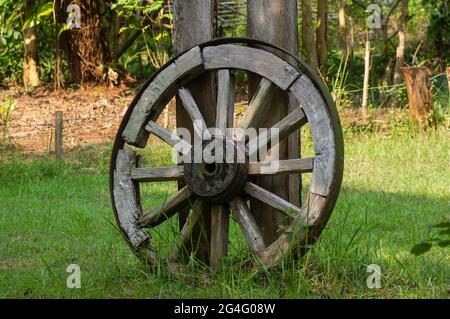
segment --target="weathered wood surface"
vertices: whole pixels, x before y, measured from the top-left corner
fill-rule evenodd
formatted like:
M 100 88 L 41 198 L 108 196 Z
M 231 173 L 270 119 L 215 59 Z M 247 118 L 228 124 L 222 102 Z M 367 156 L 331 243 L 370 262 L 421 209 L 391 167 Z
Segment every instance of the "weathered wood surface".
M 247 194 L 261 201 L 283 213 L 290 217 L 294 214 L 301 213 L 301 209 L 292 204 L 278 196 L 264 189 L 253 183 L 248 182 L 244 189 Z
M 145 128 L 149 133 L 153 134 L 163 141 L 169 145 L 186 150 L 190 149 L 192 147 L 191 144 L 186 141 L 182 139 L 174 133 L 173 133 L 166 129 L 160 126 L 156 123 L 152 121 L 149 121 Z
M 170 65 L 159 73 L 140 96 L 133 110 L 128 123 L 123 132 L 122 136 L 127 143 L 143 148 L 146 144 L 148 137 L 148 132 L 144 129 L 145 125 L 150 119 L 155 121 L 163 109 L 175 94 L 177 90 L 176 83 L 183 83 L 200 74 L 203 72 L 203 61 L 201 51 L 199 47 L 195 47 L 181 56 Z
M 301 206 L 301 199 L 302 179 L 301 175 L 295 174 L 289 176 L 289 201 L 293 204 L 299 207 Z M 288 159 L 295 159 L 301 156 L 301 149 L 300 128 L 289 135 L 288 140 Z M 299 108 L 300 108 L 300 104 L 292 95 L 288 95 L 289 104 L 288 105 L 288 111 L 289 113 Z
M 203 51 L 204 66 L 206 70 L 216 69 L 231 68 L 241 69 L 255 73 L 270 80 L 283 90 L 285 90 L 295 81 L 299 74 L 292 66 L 269 52 L 248 47 L 240 46 L 229 44 L 215 46 L 205 47 Z
M 138 220 L 142 214 L 137 199 L 138 197 L 137 190 L 131 178 L 131 172 L 136 164 L 136 157 L 135 153 L 129 150 L 119 150 L 116 160 L 116 168 L 114 174 L 114 188 L 113 192 L 114 196 L 114 201 L 117 213 L 119 224 L 132 246 L 137 249 L 146 241 L 150 238 L 149 234 L 141 230 L 138 226 Z
M 176 54 L 184 51 L 203 42 L 213 39 L 216 34 L 214 14 L 216 6 L 216 0 L 174 0 L 173 4 L 174 14 L 173 45 Z M 215 124 L 216 99 L 217 95 L 216 88 L 216 80 L 214 75 L 206 73 L 200 75 L 185 86 L 190 90 L 208 127 L 213 127 Z M 209 256 L 210 216 L 209 209 L 207 205 L 204 209 L 200 223 L 202 227 L 197 227 L 194 231 L 192 243 L 188 243 L 183 251 L 195 251 L 197 258 L 208 264 Z M 189 128 L 193 137 L 193 130 L 192 123 L 181 102 L 177 98 L 176 114 L 177 127 Z M 188 208 L 180 210 L 180 225 L 184 224 L 188 214 Z M 201 229 L 205 230 L 206 236 L 200 232 Z M 179 187 L 183 187 L 182 183 Z
M 412 67 L 410 68 L 402 68 L 400 69 L 405 80 L 408 98 L 409 112 L 410 117 L 415 124 L 424 125 L 434 124 L 434 114 L 431 87 L 430 76 L 431 72 L 425 67 Z
M 222 258 L 226 256 L 228 251 L 228 244 L 229 222 L 229 210 L 228 206 L 224 204 L 222 205 L 217 204 L 211 206 L 211 227 L 210 250 L 210 265 L 213 270 L 217 271 L 221 267 Z
M 230 206 L 234 216 L 240 227 L 243 233 L 245 238 L 254 254 L 257 255 L 260 251 L 264 250 L 265 246 L 263 238 L 260 230 L 253 216 L 248 209 L 244 201 L 240 198 L 236 198 L 230 201 Z
M 132 180 L 139 182 L 154 182 L 169 181 L 173 181 L 182 180 L 184 176 L 184 168 L 181 166 L 173 166 L 169 167 L 156 167 L 138 168 L 131 170 L 131 176 Z
M 234 115 L 235 91 L 235 76 L 228 69 L 218 70 L 218 95 L 217 100 L 216 125 L 215 127 L 223 132 L 224 136 L 226 133 L 226 129 L 232 127 Z
M 314 163 L 314 170 L 310 190 L 312 192 L 324 196 L 328 196 L 333 179 L 335 167 L 335 141 L 332 123 L 328 108 L 319 92 L 311 81 L 306 75 L 302 75 L 291 87 L 289 91 L 299 102 L 311 126 L 314 149 L 316 155 Z
M 181 88 L 178 92 L 179 97 L 183 105 L 189 116 L 194 124 L 194 132 L 201 138 L 203 138 L 203 134 L 205 134 L 205 140 L 210 138 L 209 132 L 208 134 L 207 128 L 208 128 L 204 119 L 192 95 L 189 90 L 185 88 Z
M 278 130 L 279 142 L 285 139 L 290 134 L 294 132 L 307 123 L 307 119 L 302 109 L 297 107 L 279 122 L 275 124 L 268 130 L 267 134 L 263 134 L 259 135 L 257 139 L 249 141 L 248 145 L 249 155 L 252 159 L 253 154 L 260 149 L 266 147 L 271 141 L 272 136 L 270 133 L 271 130 Z
M 58 160 L 62 159 L 63 155 L 63 111 L 57 111 L 55 115 L 55 149 L 56 157 Z
M 174 215 L 179 209 L 187 204 L 193 194 L 189 188 L 186 186 L 172 196 L 167 199 L 164 203 L 152 209 L 144 215 L 139 219 L 139 225 L 144 226 L 155 227 Z
M 271 43 L 288 51 L 294 55 L 298 55 L 298 20 L 296 4 L 296 0 L 248 0 L 247 5 L 248 27 L 248 37 L 253 38 Z M 251 201 L 251 211 L 254 215 L 262 231 L 266 244 L 270 243 L 276 238 L 279 225 L 286 225 L 290 221 L 265 204 L 255 201 Z M 265 115 L 264 121 L 260 123 L 258 127 L 268 128 L 285 117 L 287 113 L 291 110 L 286 92 L 282 91 L 288 88 L 281 86 L 275 82 L 281 89 L 276 90 L 272 99 L 269 110 Z M 261 176 L 256 179 L 257 184 L 275 193 L 282 198 L 288 199 L 292 192 L 289 188 L 290 177 L 274 175 L 276 176 Z M 280 140 L 279 149 L 279 159 L 287 159 L 289 155 L 288 139 Z M 290 66 L 292 65 L 296 66 L 296 61 L 289 56 L 276 50 L 269 48 L 265 48 L 270 52 L 278 56 Z M 249 75 L 249 92 L 252 94 L 259 79 L 256 77 Z M 299 145 L 301 145 L 297 139 L 297 148 L 293 156 L 300 157 Z M 268 161 L 273 155 L 269 154 Z M 274 80 L 270 77 L 266 77 L 272 81 Z M 297 193 L 298 198 L 301 195 Z
M 278 161 L 276 166 L 269 162 L 265 162 L 247 163 L 247 175 L 266 175 L 287 174 L 291 174 L 308 173 L 313 171 L 313 158 L 297 158 L 299 159 L 282 160 Z
M 262 121 L 267 115 L 273 95 L 275 92 L 276 86 L 270 81 L 264 78 L 262 78 L 256 91 L 252 99 L 249 104 L 248 108 L 240 120 L 237 126 L 240 128 L 245 129 L 252 127 L 258 127 Z

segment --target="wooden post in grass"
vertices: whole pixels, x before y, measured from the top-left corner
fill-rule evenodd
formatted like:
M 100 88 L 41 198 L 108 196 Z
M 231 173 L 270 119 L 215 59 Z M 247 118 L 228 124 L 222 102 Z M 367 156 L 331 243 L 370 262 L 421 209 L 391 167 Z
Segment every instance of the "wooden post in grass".
M 412 121 L 416 124 L 425 126 L 434 124 L 434 114 L 432 102 L 432 97 L 430 79 L 430 72 L 427 68 L 421 67 L 406 67 L 401 69 L 401 71 L 405 80 L 409 104 L 409 113 Z
M 173 42 L 175 53 L 180 53 L 198 44 L 213 39 L 215 34 L 214 15 L 216 0 L 174 0 L 173 4 L 174 12 L 174 19 Z M 187 87 L 191 92 L 208 127 L 215 127 L 215 97 L 216 95 L 214 81 L 215 80 L 211 74 L 205 74 L 200 76 L 196 79 Z M 185 242 L 191 243 L 190 247 L 185 247 L 184 251 L 195 251 L 195 255 L 203 262 L 209 263 L 209 240 L 211 233 L 211 207 L 204 207 L 197 227 L 193 231 L 192 236 L 193 240 Z M 176 115 L 177 127 L 181 127 L 189 129 L 192 135 L 193 130 L 191 121 L 181 102 L 177 98 L 176 111 Z M 182 209 L 180 212 L 180 231 L 186 221 L 190 209 Z M 185 185 L 179 185 L 181 189 Z
M 62 159 L 63 153 L 63 113 L 62 111 L 58 111 L 56 112 L 55 121 L 55 147 L 56 159 L 59 159 L 58 160 Z
M 281 0 L 277 1 L 267 0 L 248 0 L 248 36 L 253 38 L 271 43 L 287 50 L 296 56 L 298 52 L 298 27 L 297 0 Z M 251 200 L 251 211 L 263 233 L 264 240 L 267 245 L 274 241 L 280 226 L 287 222 L 286 217 L 271 207 L 257 200 Z M 301 180 L 299 174 L 288 176 L 257 177 L 257 184 L 300 207 L 300 198 Z M 298 102 L 289 100 L 287 94 L 275 87 L 269 113 L 258 126 L 262 128 L 268 128 L 285 117 L 287 113 L 298 107 Z M 295 131 L 286 141 L 280 141 L 279 154 L 279 159 L 296 158 L 300 155 L 300 146 L 299 131 Z M 253 95 L 261 79 L 260 77 L 252 76 L 249 79 L 249 94 Z M 284 54 L 280 57 L 295 64 L 292 58 Z M 279 55 L 278 51 L 273 52 Z

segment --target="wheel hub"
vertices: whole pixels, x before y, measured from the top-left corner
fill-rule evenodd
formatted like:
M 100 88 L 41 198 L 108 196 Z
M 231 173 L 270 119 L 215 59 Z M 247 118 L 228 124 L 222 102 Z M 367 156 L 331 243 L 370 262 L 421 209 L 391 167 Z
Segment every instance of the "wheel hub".
M 213 202 L 226 202 L 240 193 L 246 182 L 246 172 L 244 163 L 237 163 L 237 148 L 234 142 L 228 140 L 224 140 L 223 144 L 223 156 L 222 160 L 207 163 L 204 159 L 201 163 L 184 163 L 184 174 L 185 182 L 194 194 L 206 201 Z M 225 147 L 226 143 L 232 143 L 234 151 L 233 162 L 225 161 L 226 156 L 225 153 L 227 148 Z M 205 149 L 212 141 L 205 141 L 202 148 L 203 154 Z

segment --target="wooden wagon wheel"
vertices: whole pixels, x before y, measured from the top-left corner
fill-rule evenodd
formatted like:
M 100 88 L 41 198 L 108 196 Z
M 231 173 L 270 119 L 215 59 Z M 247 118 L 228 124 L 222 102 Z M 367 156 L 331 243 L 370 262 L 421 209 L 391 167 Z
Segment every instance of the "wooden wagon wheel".
M 333 209 L 341 186 L 343 166 L 343 145 L 341 127 L 335 106 L 323 85 L 311 69 L 298 59 L 298 65 L 292 65 L 271 52 L 288 53 L 267 43 L 246 39 L 221 39 L 197 46 L 177 56 L 151 77 L 136 97 L 125 115 L 118 132 L 113 149 L 110 168 L 110 185 L 113 207 L 117 223 L 130 246 L 139 257 L 151 263 L 159 263 L 152 242 L 151 232 L 147 232 L 145 228 L 155 229 L 172 217 L 183 207 L 190 206 L 192 210 L 190 216 L 182 227 L 177 242 L 167 254 L 169 263 L 176 263 L 181 249 L 188 242 L 190 232 L 199 220 L 203 205 L 211 205 L 212 225 L 210 244 L 210 263 L 215 269 L 225 252 L 228 239 L 228 214 L 231 208 L 232 215 L 239 225 L 252 252 L 263 265 L 269 267 L 279 264 L 284 256 L 315 241 L 325 226 Z M 177 95 L 193 122 L 194 132 L 204 133 L 205 122 L 191 94 L 184 86 L 204 72 L 217 72 L 218 91 L 216 115 L 216 127 L 223 130 L 231 125 L 234 102 L 234 85 L 233 70 L 242 70 L 261 76 L 260 84 L 245 113 L 238 123 L 238 127 L 245 128 L 255 127 L 270 109 L 270 99 L 276 86 L 286 92 L 291 100 L 297 101 L 299 105 L 282 120 L 272 127 L 278 129 L 280 142 L 305 125 L 310 124 L 315 155 L 310 158 L 297 158 L 280 161 L 276 170 L 264 169 L 263 163 L 259 162 L 234 163 L 186 163 L 182 165 L 167 167 L 140 167 L 136 150 L 145 147 L 151 133 L 169 145 L 191 149 L 191 145 L 155 122 L 168 102 Z M 301 208 L 251 182 L 255 175 L 298 174 L 312 173 L 309 192 Z M 257 199 L 289 216 L 290 224 L 274 242 L 266 246 L 256 222 L 246 203 L 249 198 Z M 141 205 L 140 184 L 162 181 L 184 181 L 184 186 L 162 203 L 144 214 Z M 271 143 L 269 135 L 258 139 L 259 144 L 252 145 L 256 139 L 248 141 L 245 145 L 246 156 L 250 156 L 250 151 Z M 224 144 L 236 146 L 236 137 L 223 137 Z M 200 147 L 207 147 L 207 142 Z

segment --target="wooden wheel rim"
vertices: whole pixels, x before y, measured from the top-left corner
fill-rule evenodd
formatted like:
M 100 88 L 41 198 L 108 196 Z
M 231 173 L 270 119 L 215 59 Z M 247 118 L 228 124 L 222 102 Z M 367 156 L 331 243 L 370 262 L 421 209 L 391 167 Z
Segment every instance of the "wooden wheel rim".
M 152 252 L 149 235 L 140 230 L 137 223 L 141 213 L 139 194 L 131 175 L 132 167 L 119 167 L 118 158 L 131 155 L 121 151 L 126 143 L 140 147 L 145 147 L 149 133 L 147 125 L 150 121 L 155 121 L 167 103 L 178 91 L 170 92 L 174 87 L 178 89 L 195 77 L 207 71 L 218 70 L 240 69 L 258 74 L 286 92 L 300 103 L 301 108 L 289 114 L 294 121 L 300 121 L 304 116 L 311 125 L 315 155 L 313 161 L 312 181 L 308 196 L 301 209 L 292 207 L 296 213 L 288 229 L 274 242 L 266 247 L 258 243 L 249 243 L 253 252 L 265 267 L 276 266 L 286 254 L 306 245 L 314 243 L 325 226 L 331 214 L 338 196 L 342 180 L 343 162 L 343 144 L 341 127 L 335 106 L 320 80 L 303 61 L 297 59 L 299 65 L 293 66 L 262 47 L 254 48 L 231 44 L 235 42 L 254 43 L 275 49 L 279 52 L 287 53 L 267 43 L 245 39 L 212 41 L 190 49 L 171 60 L 146 83 L 133 101 L 125 115 L 117 134 L 112 153 L 110 169 L 110 182 L 111 196 L 115 218 L 126 240 L 135 253 L 141 258 L 153 263 L 158 262 Z M 239 220 L 248 216 L 248 210 L 244 202 L 238 198 L 230 202 L 230 206 L 238 222 L 247 222 Z M 244 189 L 246 193 L 257 198 L 264 190 L 249 182 Z M 118 185 L 125 185 L 126 201 L 118 195 Z M 188 199 L 193 194 L 187 189 L 179 191 Z M 178 68 L 176 76 L 168 77 L 168 71 Z M 132 157 L 128 162 L 134 165 Z M 125 205 L 128 212 L 123 213 Z M 268 60 L 272 63 L 260 63 Z M 166 85 L 161 90 L 161 84 Z M 168 83 L 162 82 L 168 79 Z

